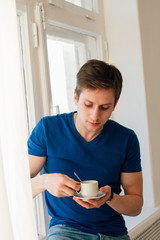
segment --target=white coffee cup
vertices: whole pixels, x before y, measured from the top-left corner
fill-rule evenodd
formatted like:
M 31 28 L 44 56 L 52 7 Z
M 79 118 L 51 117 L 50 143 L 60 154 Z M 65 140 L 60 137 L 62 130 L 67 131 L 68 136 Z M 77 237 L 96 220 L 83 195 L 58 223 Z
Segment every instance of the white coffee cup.
M 81 190 L 80 192 L 82 196 L 86 198 L 95 197 L 98 195 L 98 181 L 94 180 L 88 180 L 86 181 L 82 181 L 81 184 Z

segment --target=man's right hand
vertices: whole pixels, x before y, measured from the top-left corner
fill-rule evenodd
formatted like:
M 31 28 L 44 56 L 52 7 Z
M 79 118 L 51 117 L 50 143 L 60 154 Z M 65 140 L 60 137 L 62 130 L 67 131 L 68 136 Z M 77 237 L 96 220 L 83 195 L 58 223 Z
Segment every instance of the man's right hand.
M 77 193 L 76 192 L 80 190 L 80 183 L 71 178 L 66 175 L 62 174 L 54 173 L 52 174 L 44 174 L 44 186 L 45 190 L 46 190 L 51 194 L 57 197 L 73 196 Z

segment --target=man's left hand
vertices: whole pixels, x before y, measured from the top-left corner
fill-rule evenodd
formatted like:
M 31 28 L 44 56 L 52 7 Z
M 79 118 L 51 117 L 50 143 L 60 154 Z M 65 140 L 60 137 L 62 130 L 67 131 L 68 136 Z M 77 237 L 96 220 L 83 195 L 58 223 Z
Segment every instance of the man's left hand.
M 100 198 L 101 199 L 96 200 L 98 199 L 93 200 L 95 199 L 88 199 L 84 201 L 75 197 L 73 197 L 73 198 L 77 203 L 83 207 L 87 208 L 85 209 L 99 208 L 104 204 L 105 204 L 108 199 L 110 198 L 111 194 L 111 187 L 109 186 L 103 186 L 105 187 L 101 187 L 100 190 L 103 193 L 105 193 L 105 196 Z

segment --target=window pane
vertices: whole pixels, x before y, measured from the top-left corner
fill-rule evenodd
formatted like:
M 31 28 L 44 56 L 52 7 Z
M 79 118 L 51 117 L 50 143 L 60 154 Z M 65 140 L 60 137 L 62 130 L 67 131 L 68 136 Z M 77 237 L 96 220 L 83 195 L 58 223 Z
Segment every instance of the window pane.
M 97 0 L 64 0 L 78 6 L 86 9 L 90 11 L 95 11 L 93 12 L 97 11 L 96 6 Z
M 73 98 L 74 91 L 76 84 L 76 75 L 81 65 L 93 56 L 96 58 L 96 38 L 57 27 L 47 24 L 47 40 L 48 54 L 50 75 L 51 85 L 51 89 L 53 106 L 59 106 L 60 113 L 73 111 L 76 109 L 74 105 Z M 90 54 L 89 47 L 91 47 L 91 43 L 93 45 L 92 50 L 93 54 Z

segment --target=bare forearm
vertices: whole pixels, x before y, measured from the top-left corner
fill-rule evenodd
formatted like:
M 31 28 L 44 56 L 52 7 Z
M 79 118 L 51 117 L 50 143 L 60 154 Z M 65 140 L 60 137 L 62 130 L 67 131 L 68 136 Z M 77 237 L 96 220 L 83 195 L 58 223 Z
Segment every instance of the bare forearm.
M 32 194 L 33 198 L 37 196 L 38 194 L 42 193 L 45 189 L 45 173 L 44 175 L 40 175 L 35 177 L 31 179 L 32 190 Z
M 114 193 L 114 196 L 111 202 L 108 203 L 109 206 L 113 208 L 113 209 L 121 214 L 127 215 L 130 216 L 136 216 L 140 214 L 143 204 L 143 198 L 141 196 L 137 195 L 127 195 L 121 196 Z

